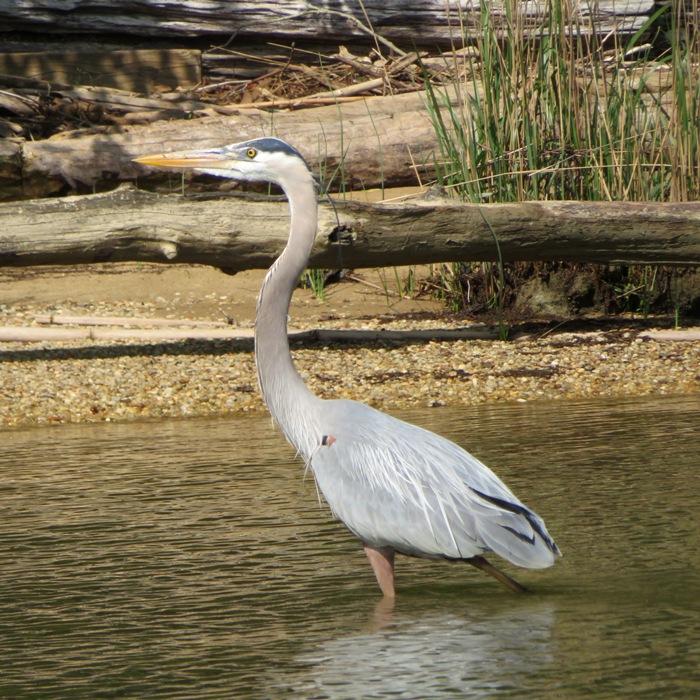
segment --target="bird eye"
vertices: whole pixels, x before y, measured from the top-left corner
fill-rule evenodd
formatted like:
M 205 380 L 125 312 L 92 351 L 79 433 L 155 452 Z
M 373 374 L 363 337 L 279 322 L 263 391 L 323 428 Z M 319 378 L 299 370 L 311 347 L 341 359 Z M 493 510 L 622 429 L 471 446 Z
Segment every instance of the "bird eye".
M 251 159 L 256 157 L 257 153 L 256 149 L 252 148 L 250 148 L 246 151 L 246 155 Z

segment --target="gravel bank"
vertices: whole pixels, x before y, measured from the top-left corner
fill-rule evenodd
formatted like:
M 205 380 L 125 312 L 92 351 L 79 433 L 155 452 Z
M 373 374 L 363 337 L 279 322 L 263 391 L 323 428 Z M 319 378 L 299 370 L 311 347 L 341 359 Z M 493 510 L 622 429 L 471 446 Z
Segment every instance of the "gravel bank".
M 551 333 L 508 342 L 472 340 L 402 344 L 391 342 L 357 345 L 294 344 L 293 353 L 298 369 L 313 391 L 325 398 L 353 398 L 383 409 L 415 405 L 430 406 L 498 401 L 522 401 L 602 396 L 700 393 L 700 343 L 641 339 L 636 329 L 580 333 Z M 52 422 L 87 422 L 166 417 L 187 417 L 265 410 L 258 393 L 251 340 L 221 340 L 139 343 L 124 341 L 84 341 L 0 344 L 0 427 Z M 356 325 L 387 328 L 445 326 L 444 321 L 393 320 Z M 348 321 L 336 321 L 323 327 L 348 327 Z
M 700 393 L 700 341 L 644 340 L 638 334 L 650 324 L 618 321 L 588 326 L 585 333 L 571 333 L 570 322 L 553 329 L 542 325 L 525 338 L 507 343 L 490 340 L 462 340 L 445 342 L 292 344 L 296 364 L 310 387 L 323 398 L 355 398 L 381 408 L 624 395 Z M 109 421 L 148 418 L 201 416 L 265 410 L 258 394 L 251 339 L 182 341 L 88 340 L 26 342 L 0 342 L 0 427 L 57 422 Z M 0 269 L 0 326 L 35 327 L 43 314 L 191 319 L 217 322 L 231 317 L 240 329 L 252 329 L 256 296 L 265 271 L 251 271 L 231 277 L 205 267 L 109 264 L 68 268 Z M 303 289 L 295 293 L 290 313 L 294 328 L 311 328 L 376 330 L 440 329 L 461 327 L 465 322 L 446 314 L 438 301 L 427 298 L 408 299 L 389 289 L 388 294 L 377 291 L 391 286 L 380 271 L 361 271 L 366 283 L 332 285 L 322 302 Z

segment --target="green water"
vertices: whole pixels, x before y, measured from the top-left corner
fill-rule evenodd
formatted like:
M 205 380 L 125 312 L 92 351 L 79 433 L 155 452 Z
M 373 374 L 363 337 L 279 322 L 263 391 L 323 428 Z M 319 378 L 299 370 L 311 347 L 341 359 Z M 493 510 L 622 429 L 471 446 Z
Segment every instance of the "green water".
M 377 589 L 357 542 L 320 506 L 313 482 L 266 418 L 111 425 L 63 426 L 0 432 L 0 698 L 432 698 L 700 698 L 700 397 L 547 403 L 403 412 L 400 416 L 454 438 L 494 468 L 522 499 L 542 515 L 565 556 L 552 570 L 517 572 L 517 577 L 537 593 L 519 597 L 466 565 L 398 559 L 398 600 L 393 611 L 381 605 Z

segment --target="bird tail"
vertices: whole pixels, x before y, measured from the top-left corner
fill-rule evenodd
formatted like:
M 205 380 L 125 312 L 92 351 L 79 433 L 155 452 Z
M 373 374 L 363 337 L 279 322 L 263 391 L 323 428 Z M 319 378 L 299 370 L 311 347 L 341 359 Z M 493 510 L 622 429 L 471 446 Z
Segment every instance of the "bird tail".
M 537 514 L 518 502 L 514 503 L 482 492 L 474 488 L 470 489 L 481 498 L 484 506 L 490 510 L 481 533 L 484 544 L 490 549 L 515 564 L 527 568 L 545 568 L 552 565 L 561 552 L 547 531 L 545 524 Z

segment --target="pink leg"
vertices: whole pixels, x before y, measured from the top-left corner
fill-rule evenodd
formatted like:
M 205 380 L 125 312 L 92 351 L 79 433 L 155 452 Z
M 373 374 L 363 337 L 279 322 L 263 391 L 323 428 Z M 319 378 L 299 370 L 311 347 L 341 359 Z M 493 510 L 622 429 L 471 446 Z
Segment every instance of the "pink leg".
M 394 568 L 394 551 L 391 547 L 379 548 L 373 548 L 368 545 L 364 545 L 365 552 L 375 574 L 376 578 L 383 593 L 386 598 L 395 598 L 393 566 Z

